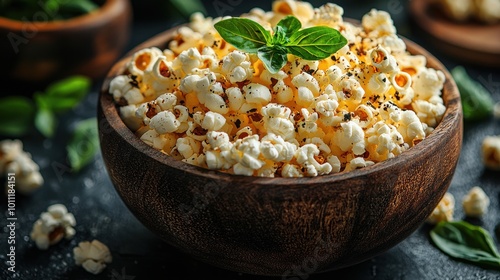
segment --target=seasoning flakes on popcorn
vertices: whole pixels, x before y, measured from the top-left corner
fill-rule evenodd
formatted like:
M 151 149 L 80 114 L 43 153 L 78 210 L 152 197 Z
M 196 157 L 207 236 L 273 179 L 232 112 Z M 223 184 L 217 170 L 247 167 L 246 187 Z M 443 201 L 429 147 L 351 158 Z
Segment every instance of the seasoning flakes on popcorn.
M 446 110 L 441 96 L 445 77 L 441 71 L 427 68 L 425 56 L 408 54 L 404 41 L 399 38 L 390 15 L 386 12 L 373 9 L 363 16 L 360 27 L 343 21 L 343 8 L 331 2 L 315 9 L 307 2 L 288 0 L 273 1 L 272 11 L 254 9 L 240 17 L 256 21 L 271 33 L 279 21 L 289 15 L 294 15 L 304 27 L 326 26 L 338 30 L 348 41 L 347 45 L 324 59 L 310 61 L 288 53 L 286 65 L 275 73 L 270 72 L 255 53 L 247 53 L 237 49 L 223 39 L 213 26 L 224 18 L 206 18 L 198 13 L 193 15 L 189 24 L 178 29 L 167 50 L 149 48 L 138 51 L 128 63 L 126 73 L 114 78 L 110 86 L 110 93 L 119 106 L 119 113 L 126 125 L 147 144 L 179 160 L 202 167 L 245 176 L 288 177 L 317 176 L 363 168 L 396 156 L 422 141 L 437 126 Z

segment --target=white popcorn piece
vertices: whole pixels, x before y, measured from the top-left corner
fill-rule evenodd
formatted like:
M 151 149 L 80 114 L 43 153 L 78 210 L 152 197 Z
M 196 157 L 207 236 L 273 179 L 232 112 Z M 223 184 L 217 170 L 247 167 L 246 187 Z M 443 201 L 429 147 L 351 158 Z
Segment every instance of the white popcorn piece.
M 377 47 L 368 51 L 368 56 L 370 64 L 374 66 L 380 70 L 381 72 L 390 74 L 391 73 L 399 70 L 395 57 L 390 54 L 386 49 L 380 46 L 377 46 Z
M 107 264 L 112 263 L 112 255 L 107 246 L 98 240 L 95 239 L 90 242 L 88 241 L 83 241 L 78 244 L 78 246 L 73 249 L 73 254 L 74 260 L 76 265 L 82 266 L 86 271 L 95 275 L 100 274 L 106 268 Z
M 415 91 L 416 98 L 420 100 L 428 100 L 435 96 L 441 95 L 441 91 L 443 87 L 445 79 L 444 73 L 441 72 L 441 71 L 430 68 L 421 69 L 418 75 L 415 76 L 413 82 L 413 87 Z
M 177 29 L 176 35 L 169 45 L 169 49 L 173 51 L 174 53 L 179 54 L 183 51 L 192 48 L 196 48 L 202 42 L 203 36 L 201 33 L 193 31 L 194 30 L 187 26 L 183 26 Z
M 264 126 L 268 133 L 272 133 L 277 135 L 288 141 L 295 138 L 295 127 L 293 122 L 289 119 L 290 117 L 291 111 L 288 107 L 274 103 L 270 103 L 261 109 L 261 113 L 263 116 L 264 122 Z
M 353 159 L 347 164 L 345 169 L 343 170 L 346 171 L 354 170 L 356 169 L 366 167 L 374 164 L 375 163 L 371 161 L 367 161 L 363 158 L 361 157 L 357 157 Z
M 314 9 L 310 3 L 305 1 L 285 0 L 275 0 L 272 5 L 272 11 L 276 14 L 282 17 L 282 15 L 293 15 L 297 17 L 303 24 L 308 22 L 313 17 L 314 13 Z
M 437 224 L 442 221 L 447 221 L 445 222 L 453 221 L 454 219 L 455 198 L 454 197 L 451 193 L 447 192 L 445 194 L 438 204 L 426 220 L 427 223 L 432 224 Z
M 226 122 L 226 119 L 221 114 L 209 111 L 205 115 L 201 124 L 201 127 L 206 130 L 212 131 L 221 129 Z
M 171 92 L 175 90 L 175 88 L 179 86 L 182 73 L 181 74 L 182 69 L 177 70 L 173 68 L 173 62 L 167 60 L 164 56 L 158 57 L 153 66 L 145 70 L 142 79 L 141 89 L 142 89 L 146 97 L 153 96 L 158 96 L 166 92 Z
M 361 155 L 365 153 L 365 146 L 364 131 L 357 123 L 353 121 L 349 121 L 341 124 L 341 128 L 336 132 L 334 137 L 336 145 L 344 152 L 351 151 L 356 155 Z
M 314 14 L 311 22 L 316 25 L 327 25 L 334 26 L 343 23 L 343 19 L 344 9 L 338 5 L 331 3 L 326 3 L 318 8 L 314 9 Z
M 463 197 L 462 204 L 466 216 L 478 218 L 486 214 L 488 210 L 490 204 L 490 200 L 488 196 L 480 186 L 475 186 L 470 189 L 468 193 Z
M 249 84 L 244 86 L 242 90 L 245 97 L 245 99 L 248 103 L 252 103 L 264 105 L 268 104 L 271 100 L 271 94 L 269 88 L 261 84 L 255 83 L 251 83 Z
M 369 12 L 362 17 L 362 21 L 361 23 L 364 29 L 373 34 L 371 35 L 377 37 L 385 35 L 395 34 L 397 32 L 389 12 L 373 9 Z
M 143 122 L 140 118 L 136 116 L 137 106 L 133 104 L 119 107 L 119 113 L 121 118 L 124 122 L 127 127 L 134 131 L 138 130 L 138 129 L 142 126 Z
M 21 140 L 16 139 L 12 140 L 8 139 L 0 141 L 0 175 L 6 175 L 9 173 L 15 174 L 15 190 L 21 194 L 26 195 L 30 195 L 44 184 L 44 180 L 39 170 L 39 166 L 32 158 L 31 154 L 23 150 L 23 144 Z M 8 184 L 6 184 L 5 190 L 8 191 Z
M 260 143 L 258 135 L 252 135 L 244 138 L 236 140 L 231 150 L 231 154 L 233 158 L 237 163 L 234 167 L 235 174 L 245 175 L 251 172 L 253 175 L 253 171 L 259 169 L 263 166 L 265 162 L 259 158 L 261 153 L 260 148 Z M 241 173 L 235 173 L 240 171 Z
M 297 163 L 299 164 L 306 170 L 304 175 L 309 176 L 316 176 L 320 175 L 329 174 L 332 170 L 332 166 L 323 157 L 322 162 L 318 162 L 318 156 L 320 151 L 316 145 L 312 144 L 306 144 L 297 149 L 296 156 Z
M 221 69 L 223 74 L 227 77 L 229 77 L 229 81 L 232 83 L 242 82 L 246 80 L 250 80 L 253 76 L 253 72 L 252 65 L 247 54 L 239 51 L 234 51 L 226 55 L 222 60 L 222 65 Z
M 133 54 L 131 61 L 127 64 L 127 68 L 129 72 L 133 75 L 142 76 L 145 70 L 152 68 L 158 57 L 162 56 L 163 52 L 159 49 L 155 47 L 150 47 L 152 48 L 147 48 L 140 50 Z
M 75 216 L 67 211 L 67 208 L 62 204 L 55 204 L 48 207 L 46 212 L 43 212 L 40 217 L 34 224 L 30 234 L 31 239 L 34 241 L 38 249 L 43 250 L 47 250 L 50 246 L 60 242 L 63 238 L 70 239 L 76 234 L 74 227 L 76 224 Z
M 489 169 L 496 170 L 500 170 L 500 135 L 491 135 L 485 137 L 482 142 L 481 148 L 482 160 L 485 167 Z
M 195 154 L 199 154 L 201 146 L 200 142 L 190 137 L 182 137 L 177 139 L 175 146 L 177 150 L 182 156 L 185 159 L 192 157 Z

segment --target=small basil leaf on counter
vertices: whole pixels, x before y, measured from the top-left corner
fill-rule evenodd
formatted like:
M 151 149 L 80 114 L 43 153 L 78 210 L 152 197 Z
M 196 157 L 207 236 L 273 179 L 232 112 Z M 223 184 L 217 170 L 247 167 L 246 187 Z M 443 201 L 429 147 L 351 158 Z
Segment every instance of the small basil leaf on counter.
M 39 107 L 36 113 L 34 121 L 35 126 L 39 132 L 47 138 L 52 138 L 55 132 L 57 125 L 57 120 L 54 114 L 51 110 L 48 109 L 43 107 Z
M 46 104 L 47 108 L 57 113 L 66 111 L 71 109 L 81 102 L 81 101 L 86 95 L 89 91 L 92 83 L 90 79 L 86 77 L 82 76 L 72 76 L 53 83 L 47 87 L 44 94 L 38 94 L 37 99 L 44 99 L 44 103 Z
M 500 255 L 496 247 L 492 238 L 486 230 L 480 226 L 476 226 L 464 221 L 453 221 L 449 222 L 439 222 L 430 232 L 430 237 L 434 244 L 442 251 L 451 257 L 469 262 L 477 265 L 496 269 L 500 269 Z
M 99 150 L 99 143 L 97 122 L 97 118 L 91 118 L 89 119 L 83 120 L 77 123 L 70 140 L 66 148 L 69 162 L 73 172 L 77 172 L 86 166 L 94 159 L 96 154 Z
M 457 66 L 452 69 L 451 73 L 457 85 L 461 96 L 462 106 L 465 121 L 466 120 L 477 120 L 484 119 L 492 115 L 493 109 L 495 103 L 487 89 L 480 83 L 472 79 L 468 74 L 463 66 Z
M 33 117 L 35 113 L 35 107 L 33 103 L 30 99 L 23 97 L 16 97 L 11 97 L 0 98 L 0 134 L 5 136 L 18 137 L 22 136 L 29 132 L 32 127 L 33 123 Z

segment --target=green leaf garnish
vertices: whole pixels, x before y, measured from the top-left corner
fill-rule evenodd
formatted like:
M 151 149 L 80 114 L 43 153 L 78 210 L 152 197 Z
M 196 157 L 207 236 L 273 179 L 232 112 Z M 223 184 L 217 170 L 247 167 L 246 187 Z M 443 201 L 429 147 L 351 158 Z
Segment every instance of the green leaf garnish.
M 35 107 L 33 103 L 28 98 L 22 97 L 6 97 L 0 99 L 0 134 L 6 136 L 17 137 L 21 136 L 25 134 L 29 131 L 32 126 L 33 122 L 33 118 L 35 111 Z
M 253 20 L 242 18 L 231 18 L 217 22 L 214 26 L 224 40 L 241 50 L 246 52 L 253 53 L 257 52 L 259 48 L 266 46 L 267 43 L 271 41 L 271 34 L 259 24 Z
M 441 251 L 454 258 L 472 263 L 477 265 L 500 270 L 500 255 L 490 234 L 482 227 L 476 226 L 464 221 L 453 221 L 451 222 L 440 222 L 431 230 L 430 235 L 432 241 Z
M 480 83 L 472 79 L 467 73 L 463 66 L 457 66 L 452 69 L 451 73 L 458 87 L 461 97 L 462 107 L 465 120 L 477 120 L 484 119 L 492 115 L 493 109 L 495 103 L 487 89 Z
M 318 26 L 301 30 L 295 33 L 290 37 L 290 41 L 287 46 L 287 48 L 290 53 L 307 60 L 319 60 L 330 56 L 345 45 L 347 44 L 347 40 L 341 33 L 334 29 L 324 26 Z
M 34 121 L 35 125 L 35 126 L 38 130 L 43 135 L 48 138 L 50 138 L 54 135 L 57 125 L 57 120 L 53 112 L 46 108 L 42 107 L 37 110 Z
M 97 122 L 97 118 L 91 118 L 78 122 L 74 130 L 71 138 L 66 148 L 69 162 L 73 172 L 77 172 L 89 164 L 94 158 L 96 154 L 99 149 L 99 143 Z
M 276 73 L 287 63 L 288 59 L 287 54 L 292 54 L 307 60 L 320 60 L 328 57 L 347 44 L 347 40 L 338 30 L 324 26 L 318 26 L 304 29 L 300 29 L 302 25 L 296 17 L 292 16 L 287 16 L 280 21 L 273 30 L 274 34 L 271 36 L 270 32 L 256 22 L 245 18 L 231 18 L 217 22 L 214 26 L 224 40 L 238 49 L 250 53 L 257 53 L 258 57 L 262 60 L 266 69 L 272 73 Z

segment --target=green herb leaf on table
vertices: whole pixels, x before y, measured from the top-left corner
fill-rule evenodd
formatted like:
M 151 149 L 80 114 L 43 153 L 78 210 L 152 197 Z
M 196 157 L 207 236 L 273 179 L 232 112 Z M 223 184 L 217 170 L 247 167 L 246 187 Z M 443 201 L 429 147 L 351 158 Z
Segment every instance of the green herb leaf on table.
M 44 107 L 39 107 L 36 113 L 34 121 L 35 125 L 35 126 L 40 133 L 46 137 L 49 138 L 53 137 L 54 134 L 57 126 L 57 120 L 53 112 L 48 109 Z
M 72 136 L 66 148 L 69 162 L 73 172 L 77 172 L 86 166 L 94 159 L 96 154 L 99 150 L 99 143 L 97 122 L 97 118 L 91 118 L 78 122 L 72 134 Z
M 465 120 L 480 120 L 492 116 L 493 108 L 495 103 L 487 89 L 480 83 L 472 79 L 468 74 L 463 66 L 457 66 L 452 69 L 451 73 L 458 87 L 461 97 L 462 107 Z
M 320 60 L 328 57 L 347 44 L 347 40 L 338 30 L 324 26 L 320 26 L 312 27 L 300 30 L 301 24 L 299 20 L 293 16 L 287 16 L 280 21 L 274 29 L 273 36 L 258 23 L 252 20 L 244 18 L 233 18 L 227 19 L 217 22 L 214 26 L 224 40 L 232 45 L 236 48 L 249 53 L 256 53 L 261 60 L 268 71 L 275 73 L 285 66 L 288 60 L 287 54 L 292 54 L 307 60 Z
M 432 241 L 441 251 L 454 258 L 465 261 L 484 267 L 492 268 L 500 270 L 500 255 L 490 234 L 482 227 L 476 226 L 464 221 L 453 221 L 449 222 L 440 222 L 431 230 L 430 235 Z
M 80 103 L 89 91 L 91 87 L 91 81 L 89 78 L 82 76 L 72 76 L 53 83 L 47 87 L 44 94 L 38 94 L 37 99 L 43 99 L 46 107 L 56 113 L 64 112 L 73 108 Z
M 35 112 L 35 106 L 32 101 L 28 98 L 24 97 L 17 97 L 14 96 L 10 97 L 0 98 L 0 134 L 7 136 L 16 137 L 22 136 L 28 132 L 32 127 L 33 123 L 33 119 Z

